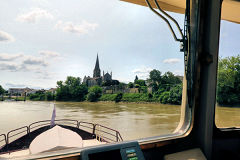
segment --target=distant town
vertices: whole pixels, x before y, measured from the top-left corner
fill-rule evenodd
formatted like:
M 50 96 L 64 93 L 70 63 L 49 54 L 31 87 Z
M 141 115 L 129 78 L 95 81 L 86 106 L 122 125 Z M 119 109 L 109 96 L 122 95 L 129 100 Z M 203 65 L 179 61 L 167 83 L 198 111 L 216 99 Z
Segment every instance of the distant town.
M 103 70 L 101 73 L 99 58 L 97 54 L 95 66 L 93 72 L 93 76 L 85 75 L 83 80 L 79 77 L 68 76 L 66 81 L 57 81 L 57 88 L 43 89 L 19 88 L 10 88 L 2 94 L 2 100 L 11 99 L 15 98 L 15 100 L 46 100 L 69 101 L 84 101 L 86 100 L 91 102 L 98 101 L 113 101 L 117 102 L 121 101 L 136 102 L 159 102 L 164 103 L 179 104 L 181 103 L 182 89 L 182 83 L 183 77 L 175 75 L 171 72 L 167 72 L 163 74 L 158 70 L 154 69 L 149 74 L 149 78 L 145 80 L 141 79 L 140 80 L 136 74 L 134 81 L 127 83 L 129 84 L 119 82 L 119 80 L 113 79 L 113 75 L 112 70 L 110 73 Z

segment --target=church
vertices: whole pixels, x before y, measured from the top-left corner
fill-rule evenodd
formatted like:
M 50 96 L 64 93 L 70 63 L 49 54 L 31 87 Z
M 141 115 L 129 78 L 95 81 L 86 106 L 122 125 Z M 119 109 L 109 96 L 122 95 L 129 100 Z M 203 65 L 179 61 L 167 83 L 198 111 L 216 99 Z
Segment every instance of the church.
M 99 59 L 97 54 L 97 57 L 95 67 L 93 71 L 93 77 L 88 76 L 88 77 L 85 76 L 83 80 L 83 84 L 84 83 L 89 87 L 96 85 L 100 85 L 98 86 L 105 85 L 118 85 L 119 83 L 119 81 L 117 80 L 113 80 L 112 77 L 112 71 L 110 75 L 108 72 L 106 73 L 105 74 L 103 70 L 103 74 L 101 77 L 101 72 L 99 64 Z

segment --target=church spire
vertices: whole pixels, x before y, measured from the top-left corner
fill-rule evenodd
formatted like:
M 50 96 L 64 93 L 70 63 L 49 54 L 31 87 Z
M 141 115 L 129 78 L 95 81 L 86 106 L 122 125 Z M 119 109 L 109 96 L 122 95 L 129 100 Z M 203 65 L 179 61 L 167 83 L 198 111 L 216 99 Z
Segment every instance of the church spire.
M 99 65 L 98 53 L 97 56 L 95 67 L 93 73 L 93 78 L 97 77 L 101 77 L 100 73 L 101 74 L 100 68 Z

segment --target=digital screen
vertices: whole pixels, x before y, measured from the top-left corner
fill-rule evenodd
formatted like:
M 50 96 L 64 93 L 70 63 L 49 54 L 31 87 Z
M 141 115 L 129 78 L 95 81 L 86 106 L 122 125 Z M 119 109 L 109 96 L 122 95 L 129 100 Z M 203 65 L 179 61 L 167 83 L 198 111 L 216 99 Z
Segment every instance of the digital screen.
M 109 151 L 105 151 L 103 152 L 93 153 L 88 155 L 89 160 L 122 160 L 122 159 L 121 155 L 120 150 L 113 150 Z

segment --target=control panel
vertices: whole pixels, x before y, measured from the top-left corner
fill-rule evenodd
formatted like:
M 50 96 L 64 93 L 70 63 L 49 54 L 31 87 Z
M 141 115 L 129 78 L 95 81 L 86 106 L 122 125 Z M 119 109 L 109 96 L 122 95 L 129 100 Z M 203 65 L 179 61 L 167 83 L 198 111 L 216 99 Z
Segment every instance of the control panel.
M 125 142 L 123 143 L 113 144 L 109 145 L 105 145 L 92 148 L 86 149 L 81 152 L 81 160 L 145 160 L 143 156 L 143 154 L 139 145 L 138 142 Z

